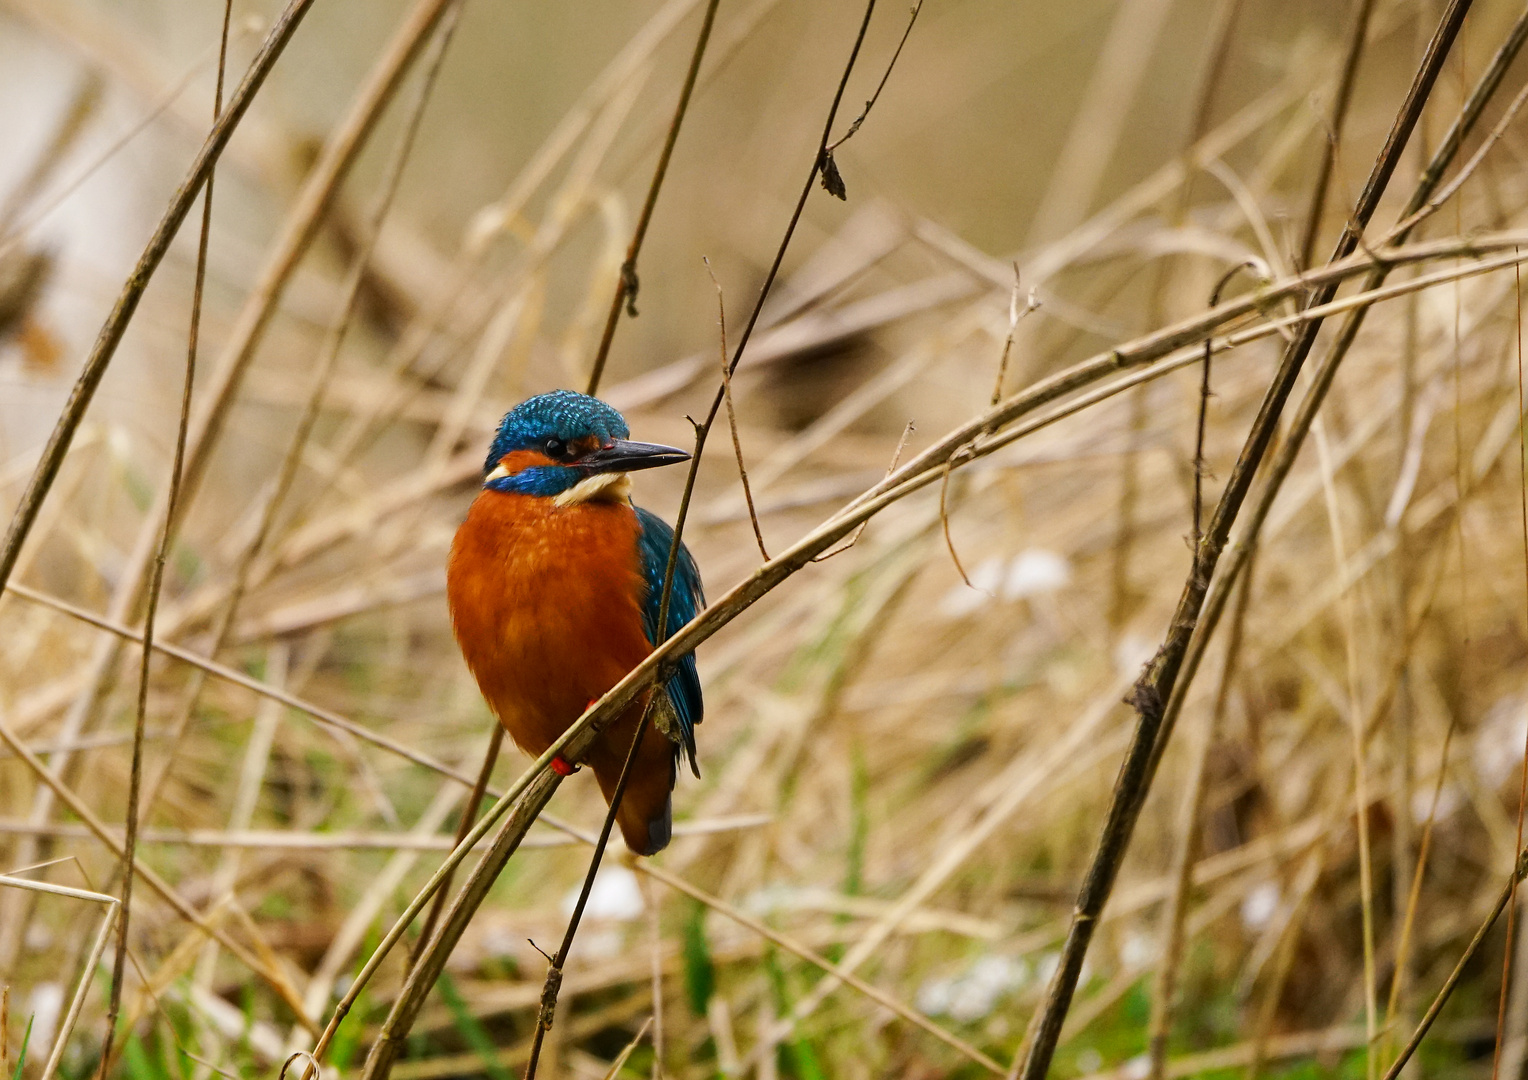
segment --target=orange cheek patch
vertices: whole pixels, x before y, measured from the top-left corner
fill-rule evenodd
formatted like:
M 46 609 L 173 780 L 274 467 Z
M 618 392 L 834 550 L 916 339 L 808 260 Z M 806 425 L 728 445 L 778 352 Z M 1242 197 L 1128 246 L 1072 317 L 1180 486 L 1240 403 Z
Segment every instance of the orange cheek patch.
M 519 450 L 506 455 L 500 459 L 499 464 L 504 470 L 507 475 L 513 475 L 535 467 L 555 464 L 552 460 L 540 452 L 531 450 Z

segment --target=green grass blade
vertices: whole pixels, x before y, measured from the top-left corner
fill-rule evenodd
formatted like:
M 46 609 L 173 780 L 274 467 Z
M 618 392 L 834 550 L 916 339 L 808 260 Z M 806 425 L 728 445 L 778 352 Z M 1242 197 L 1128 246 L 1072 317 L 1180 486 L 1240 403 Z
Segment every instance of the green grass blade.
M 705 906 L 695 903 L 684 926 L 683 941 L 683 969 L 687 999 L 693 1013 L 698 1017 L 705 1017 L 710 999 L 715 990 L 715 971 L 705 931 Z
M 11 1080 L 21 1080 L 26 1059 L 35 1014 L 28 1019 L 24 1033 L 15 1068 L 12 1074 Z
M 498 1049 L 488 1032 L 471 1013 L 449 975 L 443 972 L 438 983 L 441 996 L 452 1016 L 454 1025 L 467 1044 L 482 1060 L 485 1071 L 492 1080 L 514 1080 L 500 1062 Z

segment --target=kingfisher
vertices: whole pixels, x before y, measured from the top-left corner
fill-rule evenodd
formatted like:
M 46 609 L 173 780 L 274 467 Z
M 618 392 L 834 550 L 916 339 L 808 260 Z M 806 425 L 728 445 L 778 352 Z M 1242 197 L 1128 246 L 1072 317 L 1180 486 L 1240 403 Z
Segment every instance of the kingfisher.
M 657 626 L 673 531 L 666 521 L 632 504 L 630 472 L 687 461 L 692 455 L 675 447 L 630 441 L 628 424 L 617 410 L 592 396 L 561 389 L 527 399 L 504 416 L 491 443 L 479 492 L 454 538 L 447 570 L 447 591 L 454 635 L 487 703 L 519 748 L 538 757 L 594 702 L 639 664 L 668 633 Z M 602 732 L 584 757 L 609 804 L 649 697 L 656 693 L 651 723 L 664 737 L 643 739 L 616 818 L 627 846 L 638 855 L 656 854 L 671 840 L 672 792 L 682 756 L 697 777 L 695 729 L 703 717 L 702 693 L 693 652 L 684 655 L 665 686 L 640 697 Z M 684 626 L 705 605 L 700 575 L 691 553 L 680 544 L 667 621 L 669 630 Z M 559 756 L 551 764 L 563 776 L 577 769 Z

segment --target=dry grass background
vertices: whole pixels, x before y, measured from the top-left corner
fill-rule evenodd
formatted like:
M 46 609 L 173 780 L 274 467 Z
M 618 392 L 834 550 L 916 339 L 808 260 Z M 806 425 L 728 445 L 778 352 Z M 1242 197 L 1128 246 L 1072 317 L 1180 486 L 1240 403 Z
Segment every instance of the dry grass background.
M 582 385 L 704 5 L 693 0 L 524 6 L 472 0 L 465 6 L 361 287 L 359 313 L 331 372 L 320 360 L 431 52 L 414 65 L 283 292 L 185 512 L 165 577 L 156 637 L 245 673 L 242 685 L 166 656 L 151 667 L 140 858 L 224 936 L 212 942 L 140 881 L 134 893 L 119 1069 L 137 1080 L 268 1074 L 313 1039 L 272 985 L 283 984 L 317 1024 L 447 849 L 467 789 L 395 749 L 476 773 L 491 721 L 449 637 L 441 566 L 491 429 L 506 407 L 541 388 Z M 635 1038 L 626 1073 L 735 1076 L 986 1076 L 972 1052 L 1008 1066 L 1044 993 L 1135 717 L 1121 699 L 1163 635 L 1188 568 L 1198 371 L 1191 366 L 1098 402 L 963 468 L 934 484 L 876 515 L 852 550 L 800 572 L 703 645 L 702 781 L 680 780 L 678 838 L 651 875 L 611 857 L 574 950 L 541 1074 L 602 1077 Z M 1062 1036 L 1055 1072 L 1144 1078 L 1152 1004 L 1175 909 L 1185 918 L 1166 1074 L 1374 1075 L 1388 1066 L 1481 922 L 1514 864 L 1528 708 L 1515 272 L 1509 266 L 1376 305 L 1261 533 L 1250 586 L 1215 636 L 1144 810 Z M 1224 271 L 1251 257 L 1282 278 L 1294 270 L 1356 5 L 1209 0 L 1051 5 L 929 0 L 870 120 L 837 155 L 849 201 L 815 190 L 735 387 L 741 441 L 769 550 L 778 553 L 883 475 L 910 420 L 906 459 L 987 408 L 1008 335 L 1007 394 L 1204 308 Z M 0 2 L 0 294 L 0 485 L 18 500 L 83 354 L 207 124 L 220 4 Z M 150 288 L 0 600 L 0 721 L 112 830 L 122 831 L 131 757 L 139 652 L 99 624 L 139 625 L 136 584 L 170 468 L 196 240 L 194 214 Z M 622 320 L 602 392 L 646 439 L 684 444 L 717 385 L 714 267 L 737 331 L 778 243 L 863 8 L 785 0 L 726 0 L 641 262 L 640 318 Z M 409 5 L 322 0 L 237 133 L 218 172 L 196 402 L 205 408 L 304 185 Z M 397 1080 L 518 1072 L 545 970 L 587 862 L 587 847 L 543 823 L 507 867 L 414 1028 Z M 30 1019 L 25 1077 L 38 1077 L 82 971 L 88 987 L 59 1068 L 80 1077 L 99 1066 L 110 963 L 91 952 L 104 909 L 88 896 L 0 889 L 0 1037 L 12 1069 Z M 1330 250 L 1399 105 L 1442 4 L 1375 0 L 1314 251 Z M 1497 925 L 1411 1068 L 1418 1074 L 1521 1076 L 1528 1056 L 1528 947 L 1509 957 Z M 117 894 L 119 861 L 11 748 L 0 760 L 0 867 L 68 889 Z M 1369 235 L 1382 242 L 1422 166 L 1520 12 L 1498 0 L 1476 4 Z M 700 474 L 686 535 L 715 598 L 759 564 L 727 439 L 718 432 Z M 1528 143 L 1511 123 L 1468 180 L 1413 240 L 1522 227 Z M 1217 357 L 1205 440 L 1210 500 L 1229 471 L 1281 352 L 1276 334 Z M 324 1075 L 357 1071 L 404 975 L 397 955 L 380 967 L 330 1051 Z M 884 4 L 872 23 L 838 131 L 874 88 L 905 26 L 906 7 Z M 965 1054 L 779 944 L 814 949 L 967 1044 Z M 245 557 L 314 391 L 323 403 L 258 555 Z M 237 3 L 229 75 L 236 82 L 276 6 Z M 582 777 L 559 791 L 551 812 L 592 832 L 603 804 Z M 1449 174 L 1480 147 L 1528 72 L 1517 62 Z M 638 499 L 672 518 L 682 477 L 644 473 Z M 1011 324 L 1013 261 L 1038 307 Z M 1392 282 L 1469 264 L 1453 257 L 1395 271 Z M 1189 850 L 1193 884 L 1175 903 L 1175 866 Z M 502 790 L 525 766 L 509 752 L 493 778 Z M 1220 33 L 1229 44 L 1218 78 L 1205 77 Z M 339 716 L 390 745 L 334 729 Z

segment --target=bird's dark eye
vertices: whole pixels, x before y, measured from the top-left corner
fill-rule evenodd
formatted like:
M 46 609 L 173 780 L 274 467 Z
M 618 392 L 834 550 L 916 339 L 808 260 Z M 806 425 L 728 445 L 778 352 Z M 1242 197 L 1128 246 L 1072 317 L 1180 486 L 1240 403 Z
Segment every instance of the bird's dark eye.
M 559 460 L 565 457 L 567 453 L 567 445 L 563 440 L 553 437 L 546 440 L 543 445 L 546 456 L 554 460 Z

